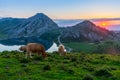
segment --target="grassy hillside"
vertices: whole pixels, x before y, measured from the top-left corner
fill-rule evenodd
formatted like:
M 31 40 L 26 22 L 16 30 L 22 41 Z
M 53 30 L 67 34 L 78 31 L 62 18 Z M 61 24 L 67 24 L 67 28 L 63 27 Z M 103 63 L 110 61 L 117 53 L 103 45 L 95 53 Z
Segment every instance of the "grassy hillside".
M 120 53 L 120 42 L 117 41 L 107 40 L 99 43 L 93 43 L 81 42 L 77 42 L 65 43 L 63 44 L 67 47 L 66 48 L 68 47 L 72 49 L 72 52 L 79 52 L 92 53 L 105 53 L 118 54 Z
M 77 53 L 70 53 L 65 56 L 59 56 L 58 53 L 48 53 L 48 57 L 45 60 L 41 57 L 39 58 L 35 56 L 34 55 L 32 59 L 25 59 L 25 54 L 23 53 L 14 51 L 10 52 L 5 51 L 0 53 L 0 80 L 120 80 L 120 55 L 101 54 L 95 54 Z
M 71 48 L 72 50 L 73 48 L 73 52 L 80 52 L 93 53 L 96 48 L 96 44 L 92 43 L 87 43 L 79 42 L 81 43 L 77 42 L 74 42 L 70 43 L 64 43 L 64 45 Z

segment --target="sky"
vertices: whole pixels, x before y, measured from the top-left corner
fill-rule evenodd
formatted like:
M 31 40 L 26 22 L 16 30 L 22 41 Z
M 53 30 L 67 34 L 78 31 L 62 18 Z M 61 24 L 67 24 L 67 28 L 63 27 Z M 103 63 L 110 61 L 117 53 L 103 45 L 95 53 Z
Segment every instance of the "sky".
M 120 18 L 120 0 L 0 0 L 0 17 L 9 17 L 26 18 L 35 15 L 37 13 L 44 13 L 50 17 L 50 18 L 55 19 L 84 19 L 101 18 Z

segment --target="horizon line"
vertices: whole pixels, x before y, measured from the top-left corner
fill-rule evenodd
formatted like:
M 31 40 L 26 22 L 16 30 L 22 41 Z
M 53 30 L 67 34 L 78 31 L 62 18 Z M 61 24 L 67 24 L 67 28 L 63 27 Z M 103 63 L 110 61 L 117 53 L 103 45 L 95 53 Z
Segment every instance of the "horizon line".
M 116 17 L 104 18 L 105 17 L 101 18 L 52 18 L 48 16 L 50 18 L 54 20 L 120 20 L 120 17 Z M 0 19 L 7 18 L 15 18 L 22 19 L 26 19 L 32 16 L 26 17 L 14 17 L 10 16 L 2 17 L 0 15 Z M 34 15 L 33 14 L 33 16 L 34 16 Z

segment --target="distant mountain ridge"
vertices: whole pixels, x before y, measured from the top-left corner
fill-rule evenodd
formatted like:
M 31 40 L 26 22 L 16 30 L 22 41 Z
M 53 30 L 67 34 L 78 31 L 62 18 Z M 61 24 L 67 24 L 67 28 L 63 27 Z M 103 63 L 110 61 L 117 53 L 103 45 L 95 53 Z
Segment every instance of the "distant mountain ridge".
M 66 27 L 73 26 L 83 21 L 85 19 L 54 19 L 54 20 L 58 25 L 58 26 L 62 27 Z M 94 23 L 104 21 L 108 23 L 110 23 L 113 21 L 114 22 L 118 21 L 116 22 L 120 21 L 120 18 L 97 18 L 93 19 L 88 19 Z M 120 23 L 116 24 L 112 24 L 114 25 L 110 24 L 109 25 L 109 27 L 106 27 L 106 29 L 111 30 L 119 30 L 120 32 Z
M 91 42 L 102 41 L 108 39 L 112 39 L 116 40 L 114 39 L 118 40 L 113 36 L 117 35 L 115 33 L 106 29 L 102 28 L 98 26 L 97 26 L 91 22 L 87 20 L 86 20 L 82 22 L 78 24 L 77 24 L 74 26 L 69 27 L 64 30 L 61 36 L 62 41 L 67 42 L 78 42 L 82 41 L 87 42 Z
M 36 38 L 37 39 L 40 39 L 53 41 L 57 41 L 58 36 L 60 36 L 61 40 L 64 42 L 79 42 L 83 41 L 88 42 L 93 42 L 100 41 L 108 39 L 116 40 L 120 40 L 120 37 L 117 32 L 117 34 L 113 32 L 106 29 L 102 28 L 98 26 L 97 26 L 90 21 L 86 20 L 77 24 L 76 25 L 65 28 L 61 28 L 51 19 L 46 15 L 42 13 L 37 13 L 37 14 L 28 18 L 20 18 L 22 19 L 16 18 L 4 18 L 0 19 L 0 40 L 4 40 L 9 41 L 6 39 L 14 39 L 19 40 L 19 38 L 22 38 L 24 41 L 26 38 L 33 39 L 33 40 L 30 41 L 34 42 Z M 23 41 L 27 43 L 29 42 Z M 24 37 L 25 39 L 23 39 Z M 34 39 L 33 38 L 34 36 Z

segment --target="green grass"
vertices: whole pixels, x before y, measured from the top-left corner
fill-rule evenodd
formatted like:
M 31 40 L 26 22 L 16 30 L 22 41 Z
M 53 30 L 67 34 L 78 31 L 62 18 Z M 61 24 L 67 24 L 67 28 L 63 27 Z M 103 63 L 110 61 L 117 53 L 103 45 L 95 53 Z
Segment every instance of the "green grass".
M 68 47 L 72 49 L 72 52 L 77 52 L 90 53 L 104 53 L 115 54 L 119 54 L 120 52 L 120 42 L 117 41 L 108 40 L 101 42 L 97 43 L 93 43 L 83 42 L 78 42 L 64 43 L 64 44 L 66 47 L 67 50 L 67 46 Z
M 41 58 L 43 57 L 39 57 L 33 56 L 33 58 L 31 59 L 25 59 L 25 54 L 23 53 L 14 51 L 10 52 L 5 51 L 0 53 L 0 80 L 119 80 L 120 78 L 120 55 L 101 54 L 94 54 L 76 53 L 70 53 L 65 56 L 61 56 L 56 53 L 47 53 L 48 55 L 46 59 Z
M 75 42 L 71 42 L 73 43 L 65 43 L 64 45 L 69 47 L 73 49 L 73 52 L 80 52 L 93 53 L 96 47 L 96 44 L 92 43 L 86 43 L 80 42 L 82 43 Z

